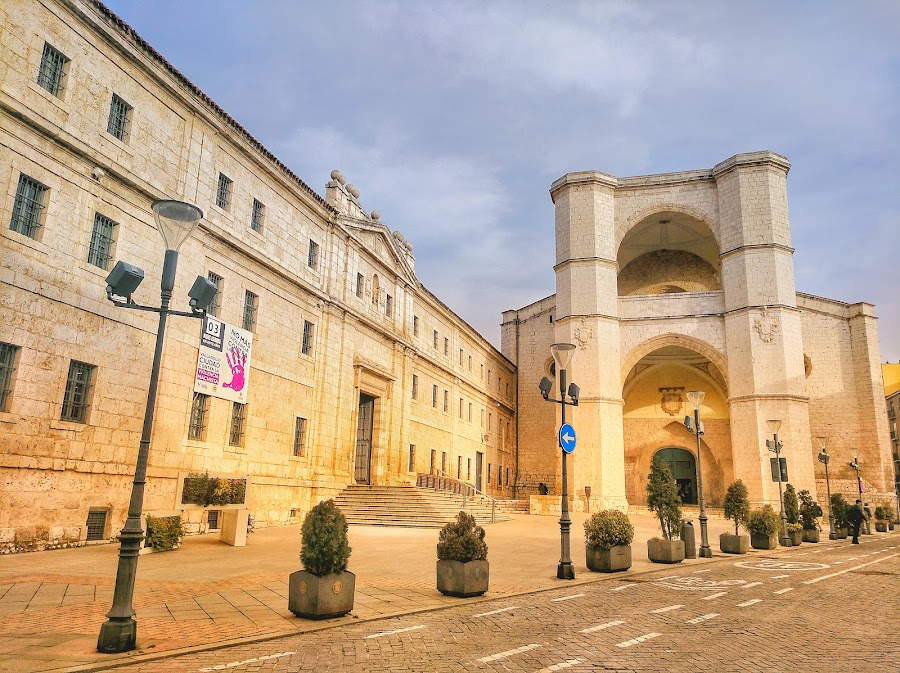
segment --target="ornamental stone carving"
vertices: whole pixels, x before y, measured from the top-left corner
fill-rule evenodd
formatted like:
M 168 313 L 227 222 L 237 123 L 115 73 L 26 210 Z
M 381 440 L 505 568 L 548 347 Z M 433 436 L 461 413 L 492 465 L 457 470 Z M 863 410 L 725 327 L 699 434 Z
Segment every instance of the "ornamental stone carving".
M 763 342 L 767 344 L 773 342 L 778 330 L 778 319 L 774 316 L 770 315 L 765 310 L 762 316 L 757 316 L 754 320 L 753 327 Z
M 681 387 L 673 387 L 671 388 L 659 388 L 660 393 L 662 393 L 660 404 L 661 410 L 673 417 L 680 413 L 683 407 L 683 399 L 682 394 L 685 388 Z

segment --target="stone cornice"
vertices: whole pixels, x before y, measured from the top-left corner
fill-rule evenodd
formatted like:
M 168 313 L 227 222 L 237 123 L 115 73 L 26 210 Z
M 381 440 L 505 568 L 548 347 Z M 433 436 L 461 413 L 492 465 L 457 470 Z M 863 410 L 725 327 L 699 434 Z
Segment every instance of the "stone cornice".
M 760 244 L 748 244 L 735 247 L 724 252 L 720 253 L 720 259 L 724 259 L 742 251 L 753 250 L 776 250 L 786 252 L 791 255 L 795 252 L 795 248 L 778 243 L 762 243 Z
M 781 171 L 786 175 L 790 169 L 791 165 L 789 160 L 785 157 L 770 150 L 764 150 L 755 152 L 737 154 L 715 165 L 712 170 L 712 174 L 715 179 L 733 170 L 740 168 L 766 166 L 770 166 Z
M 585 257 L 581 258 L 571 258 L 557 264 L 553 268 L 554 272 L 559 271 L 571 265 L 579 265 L 584 266 L 595 263 L 607 266 L 611 266 L 618 270 L 618 264 L 617 260 L 598 257 Z
M 618 184 L 618 180 L 616 177 L 596 171 L 583 171 L 568 173 L 559 178 L 552 183 L 550 189 L 551 199 L 555 202 L 558 193 L 565 188 L 578 185 L 590 185 L 594 184 L 602 187 L 614 189 Z

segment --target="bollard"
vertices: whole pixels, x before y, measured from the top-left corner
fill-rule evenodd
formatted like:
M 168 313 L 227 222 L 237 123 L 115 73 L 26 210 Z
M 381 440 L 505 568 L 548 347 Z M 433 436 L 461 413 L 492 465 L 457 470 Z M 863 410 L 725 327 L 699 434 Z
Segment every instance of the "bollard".
M 684 559 L 697 559 L 697 552 L 693 522 L 689 520 L 682 520 L 681 538 L 684 543 L 685 550 Z

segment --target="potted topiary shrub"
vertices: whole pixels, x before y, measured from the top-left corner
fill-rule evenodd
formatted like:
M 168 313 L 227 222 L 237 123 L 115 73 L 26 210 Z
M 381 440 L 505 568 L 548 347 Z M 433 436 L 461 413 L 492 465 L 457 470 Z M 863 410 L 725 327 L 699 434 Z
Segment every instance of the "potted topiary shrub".
M 783 504 L 785 516 L 787 523 L 787 532 L 793 546 L 798 546 L 802 544 L 802 526 L 800 523 L 800 512 L 799 503 L 796 491 L 791 483 L 786 483 L 783 498 Z
M 887 508 L 883 505 L 877 505 L 874 512 L 875 522 L 875 528 L 877 532 L 887 532 L 888 528 L 888 522 L 890 518 Z
M 455 522 L 448 523 L 440 530 L 437 548 L 437 589 L 443 594 L 458 597 L 470 597 L 483 594 L 488 590 L 489 580 L 489 564 L 486 559 L 488 548 L 484 540 L 485 532 L 483 528 L 477 525 L 473 516 L 461 510 Z
M 893 531 L 895 529 L 896 517 L 896 513 L 892 505 L 885 503 L 883 506 L 886 508 L 888 517 L 888 527 L 889 531 Z
M 628 570 L 632 564 L 631 543 L 634 536 L 634 528 L 627 515 L 619 511 L 610 509 L 596 512 L 584 522 L 586 555 L 586 565 L 591 571 L 602 572 L 614 572 Z
M 144 545 L 145 549 L 150 549 L 155 552 L 175 550 L 179 548 L 183 534 L 183 529 L 180 516 L 171 516 L 157 517 L 147 514 L 146 519 L 147 530 Z
M 813 499 L 809 491 L 805 489 L 799 492 L 798 496 L 799 500 L 800 520 L 802 531 L 802 541 L 807 542 L 818 543 L 820 538 L 820 529 L 818 517 L 822 516 L 823 513 L 821 507 Z
M 830 498 L 830 509 L 831 515 L 834 521 L 836 535 L 838 539 L 846 539 L 848 535 L 847 511 L 849 506 L 842 494 L 838 493 L 833 493 Z
M 720 534 L 720 548 L 723 553 L 742 554 L 749 552 L 750 535 L 741 535 L 739 531 L 740 527 L 746 528 L 750 508 L 748 490 L 741 480 L 737 480 L 728 487 L 723 504 L 725 518 L 734 522 L 735 528 L 735 534 L 725 533 Z
M 355 575 L 346 570 L 351 550 L 347 536 L 348 526 L 344 515 L 331 499 L 317 504 L 306 516 L 302 528 L 302 543 L 300 556 L 304 569 L 293 573 L 289 576 L 289 610 L 297 616 L 313 619 L 323 619 L 344 615 L 352 610 L 355 590 Z
M 777 544 L 777 533 L 780 523 L 779 516 L 770 505 L 767 504 L 750 512 L 748 519 L 747 527 L 750 532 L 751 540 L 751 546 L 755 549 L 771 550 L 776 548 Z
M 680 538 L 681 518 L 681 502 L 675 482 L 668 468 L 661 461 L 653 460 L 646 489 L 648 509 L 656 514 L 659 521 L 663 537 L 647 539 L 649 561 L 660 563 L 678 563 L 684 560 L 685 548 Z

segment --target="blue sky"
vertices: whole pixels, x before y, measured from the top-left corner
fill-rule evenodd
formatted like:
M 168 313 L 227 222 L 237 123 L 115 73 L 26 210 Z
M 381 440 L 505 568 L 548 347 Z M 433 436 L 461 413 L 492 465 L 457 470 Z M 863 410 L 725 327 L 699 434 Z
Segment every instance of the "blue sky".
M 876 303 L 883 360 L 900 361 L 900 39 L 900 3 L 891 0 L 846 2 L 378 2 L 110 0 L 107 5 L 319 193 L 335 167 L 360 189 L 363 207 L 381 212 L 381 220 L 413 243 L 419 280 L 498 347 L 500 313 L 554 293 L 554 223 L 548 189 L 551 181 L 570 171 L 593 169 L 619 176 L 707 168 L 736 153 L 771 148 L 793 162 L 788 182 L 797 290 L 844 301 Z

